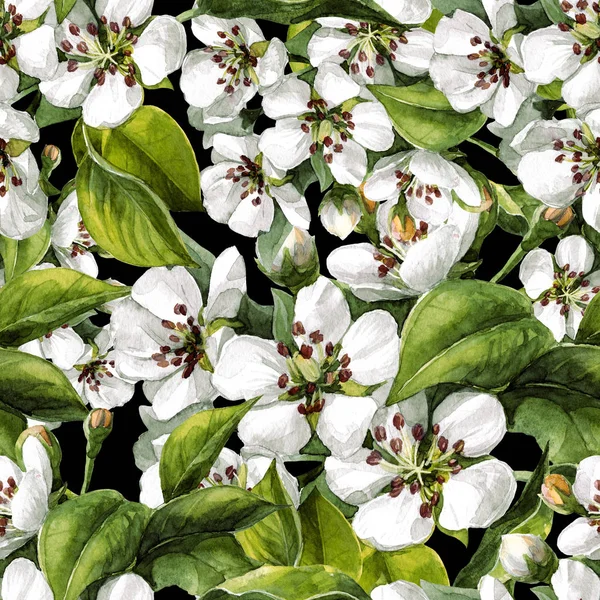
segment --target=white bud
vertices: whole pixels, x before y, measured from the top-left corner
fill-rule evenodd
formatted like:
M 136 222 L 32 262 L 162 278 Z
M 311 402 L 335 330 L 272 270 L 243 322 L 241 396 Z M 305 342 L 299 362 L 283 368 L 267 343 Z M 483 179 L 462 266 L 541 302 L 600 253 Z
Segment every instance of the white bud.
M 308 263 L 313 256 L 314 248 L 314 244 L 313 237 L 305 230 L 295 227 L 294 226 L 285 239 L 273 261 L 272 268 L 275 271 L 280 271 L 282 267 L 285 256 L 285 251 L 288 250 L 295 266 L 301 267 Z
M 354 198 L 349 197 L 344 199 L 339 208 L 334 201 L 330 200 L 323 203 L 320 208 L 320 216 L 322 224 L 330 234 L 335 235 L 344 241 L 354 230 L 361 218 L 362 214 L 360 207 Z
M 548 545 L 539 537 L 531 534 L 510 534 L 502 536 L 500 551 L 500 560 L 502 565 L 505 570 L 511 577 L 523 579 L 537 575 L 532 572 L 532 563 L 541 566 L 547 564 L 552 556 L 552 552 Z

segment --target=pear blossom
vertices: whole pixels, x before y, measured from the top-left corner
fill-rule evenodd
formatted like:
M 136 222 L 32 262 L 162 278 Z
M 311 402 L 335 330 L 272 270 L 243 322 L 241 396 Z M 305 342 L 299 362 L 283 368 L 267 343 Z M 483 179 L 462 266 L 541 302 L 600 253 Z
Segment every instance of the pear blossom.
M 600 559 L 600 456 L 591 456 L 580 462 L 577 469 L 575 481 L 572 489 L 575 497 L 588 515 L 579 517 L 564 529 L 558 537 L 557 544 L 560 551 L 568 555 L 582 555 L 594 560 Z
M 342 240 L 346 239 L 354 230 L 361 219 L 363 214 L 358 195 L 352 189 L 351 193 L 346 187 L 336 188 L 334 187 L 324 198 L 319 208 L 319 214 L 322 223 L 325 228 L 330 234 L 338 236 Z
M 300 290 L 297 295 L 291 332 L 295 347 L 290 347 L 281 341 L 274 341 L 246 335 L 234 338 L 225 345 L 216 367 L 213 381 L 222 396 L 231 400 L 262 397 L 257 404 L 242 420 L 238 429 L 239 438 L 247 445 L 264 447 L 282 456 L 296 456 L 312 437 L 311 422 L 316 422 L 316 434 L 334 455 L 346 456 L 356 451 L 364 440 L 370 421 L 378 406 L 377 388 L 388 382 L 397 373 L 399 341 L 396 322 L 389 313 L 379 310 L 367 312 L 352 324 L 348 305 L 340 289 L 324 277 L 319 277 L 315 283 Z
M 363 187 L 363 193 L 368 200 L 382 203 L 377 211 L 377 225 L 381 242 L 378 248 L 368 243 L 353 244 L 335 249 L 327 259 L 328 270 L 338 279 L 349 285 L 356 296 L 367 301 L 394 299 L 422 294 L 446 278 L 454 264 L 465 254 L 475 238 L 479 218 L 478 214 L 464 210 L 453 199 L 453 193 L 467 206 L 478 207 L 481 202 L 481 195 L 474 181 L 463 168 L 428 150 L 414 150 L 393 155 L 380 160 Z
M 414 583 L 402 580 L 398 580 L 389 584 L 381 585 L 374 588 L 371 593 L 372 600 L 429 600 L 428 597 L 420 587 Z
M 5 570 L 1 590 L 3 600 L 54 600 L 54 596 L 50 587 L 42 572 L 38 569 L 32 561 L 24 558 L 18 558 L 11 562 Z M 108 579 L 100 588 L 97 595 L 97 600 L 151 600 L 155 597 L 152 589 L 144 579 L 132 572 Z
M 95 258 L 89 249 L 96 244 L 84 225 L 78 206 L 77 192 L 73 191 L 65 198 L 58 211 L 56 221 L 52 224 L 51 237 L 51 242 L 56 256 L 61 266 L 79 271 L 92 277 L 98 277 L 98 268 Z
M 49 332 L 41 338 L 30 341 L 20 346 L 19 350 L 51 361 L 59 368 L 63 370 L 71 369 L 81 357 L 84 352 L 85 345 L 83 341 L 73 328 L 66 324 L 59 328 Z
M 134 384 L 121 376 L 116 363 L 117 359 L 116 352 L 112 349 L 114 338 L 110 326 L 104 328 L 95 338 L 93 346 L 86 344 L 85 348 L 74 365 L 65 374 L 84 402 L 94 408 L 102 408 L 110 410 L 125 405 L 134 395 Z
M 275 127 L 264 131 L 259 142 L 259 148 L 275 167 L 286 170 L 294 168 L 319 151 L 322 155 L 337 183 L 360 186 L 367 171 L 367 157 L 366 150 L 383 151 L 392 147 L 394 135 L 389 117 L 381 104 L 373 101 L 360 102 L 356 100 L 361 92 L 360 86 L 337 64 L 325 62 L 319 67 L 314 83 L 314 90 L 305 82 L 293 76 L 288 76 L 273 91 L 263 98 L 263 108 L 266 115 L 276 121 Z
M 500 563 L 509 576 L 518 581 L 540 581 L 546 579 L 552 569 L 556 569 L 556 557 L 546 542 L 536 535 L 530 534 L 507 534 L 502 536 L 499 554 Z
M 398 27 L 354 21 L 334 17 L 316 19 L 323 26 L 315 32 L 308 44 L 307 51 L 312 66 L 319 67 L 323 62 L 348 63 L 350 76 L 361 85 L 370 84 L 395 85 L 394 70 L 409 76 L 419 76 L 427 73 L 433 52 L 433 34 L 421 28 L 409 30 Z M 427 11 L 423 10 L 419 23 L 425 21 Z M 401 22 L 409 22 L 404 20 L 402 13 L 396 18 Z
M 282 41 L 276 38 L 266 41 L 260 28 L 254 20 L 243 18 L 227 20 L 204 15 L 192 19 L 192 32 L 206 47 L 189 53 L 183 62 L 180 86 L 187 102 L 193 107 L 202 109 L 204 123 L 216 123 L 233 120 L 257 93 L 265 94 L 282 78 L 287 61 L 287 51 Z M 264 44 L 269 44 L 265 51 Z
M 0 22 L 3 26 L 0 32 L 0 102 L 11 101 L 17 94 L 20 80 L 18 71 L 13 68 L 13 63 L 18 62 L 19 70 L 26 74 L 43 80 L 54 75 L 58 67 L 58 57 L 54 42 L 54 30 L 50 25 L 42 24 L 32 29 L 30 25 L 47 11 L 53 3 L 52 0 L 10 0 L 2 3 L 0 7 Z
M 473 527 L 481 528 L 488 527 L 506 512 L 516 493 L 516 482 L 511 468 L 505 463 L 493 458 L 463 467 L 464 458 L 483 458 L 501 441 L 506 431 L 506 420 L 501 403 L 492 395 L 464 389 L 448 396 L 434 411 L 430 437 L 428 437 L 427 400 L 423 391 L 399 405 L 379 409 L 372 421 L 373 450 L 362 448 L 349 458 L 328 457 L 325 462 L 326 478 L 330 488 L 341 500 L 360 506 L 351 523 L 358 537 L 380 551 L 392 551 L 423 542 L 432 534 L 436 522 L 451 532 Z
M 437 89 L 443 92 L 454 109 L 459 112 L 469 112 L 479 107 L 484 114 L 494 119 L 503 127 L 509 126 L 514 120 L 521 105 L 534 91 L 536 86 L 524 77 L 520 48 L 523 38 L 523 34 L 510 35 L 510 30 L 518 25 L 514 7 L 514 0 L 481 0 L 490 21 L 492 29 L 478 17 L 457 8 L 452 17 L 443 17 L 437 25 L 434 40 L 434 54 L 430 66 L 430 75 Z
M 600 595 L 600 579 L 592 569 L 584 564 L 575 560 L 561 559 L 558 568 L 551 578 L 552 587 L 558 600 L 596 600 Z
M 587 306 L 592 299 L 600 290 L 600 271 L 590 272 L 594 263 L 594 252 L 590 244 L 581 236 L 573 235 L 562 239 L 558 244 L 554 258 L 548 251 L 538 248 L 528 253 L 521 263 L 519 275 L 527 294 L 534 302 L 534 315 L 551 330 L 556 340 L 560 341 L 566 336 L 574 340 Z
M 20 141 L 33 143 L 39 141 L 39 130 L 33 119 L 25 112 L 18 111 L 6 104 L 0 103 L 0 234 L 15 239 L 24 239 L 36 233 L 43 226 L 47 212 L 47 198 L 39 186 L 39 170 L 31 150 L 27 149 L 16 155 L 12 153 L 11 142 Z
M 600 186 L 598 182 L 600 175 L 600 110 L 595 110 L 588 114 L 583 121 L 578 119 L 548 120 L 536 120 L 523 130 L 513 141 L 512 146 L 522 157 L 518 165 L 517 174 L 527 192 L 548 206 L 559 208 L 565 208 L 581 198 L 583 218 L 593 228 L 600 232 Z
M 143 102 L 143 86 L 154 86 L 181 66 L 186 50 L 185 28 L 172 16 L 159 16 L 149 21 L 153 4 L 152 0 L 96 0 L 95 11 L 100 18 L 99 22 L 84 6 L 77 6 L 57 30 L 56 35 L 57 45 L 68 59 L 60 64 L 54 77 L 40 84 L 40 90 L 51 104 L 63 108 L 83 107 L 83 120 L 87 125 L 98 128 L 112 128 L 124 123 Z M 137 35 L 138 27 L 144 27 L 143 32 Z
M 209 405 L 218 394 L 212 383 L 212 372 L 222 346 L 235 332 L 226 324 L 235 318 L 246 289 L 245 270 L 243 259 L 234 247 L 224 251 L 214 263 L 206 305 L 200 290 L 191 274 L 184 267 L 175 267 L 170 270 L 165 267 L 151 268 L 132 286 L 132 296 L 115 306 L 111 318 L 111 324 L 115 337 L 115 364 L 121 377 L 133 381 L 144 380 L 143 389 L 159 419 L 167 420 L 191 404 L 202 403 Z
M 201 180 L 205 206 L 211 218 L 220 223 L 228 223 L 230 228 L 238 233 L 254 238 L 262 231 L 268 231 L 273 221 L 275 202 L 280 207 L 291 224 L 300 228 L 307 229 L 310 223 L 310 212 L 305 199 L 291 183 L 278 184 L 287 174 L 283 171 L 275 168 L 265 156 L 260 155 L 258 147 L 258 136 L 237 137 L 218 133 L 214 136 L 212 160 L 216 164 L 203 170 Z
M 276 460 L 276 470 L 293 502 L 294 506 L 298 507 L 300 502 L 300 495 L 297 481 L 287 470 L 283 462 L 272 453 L 263 448 L 257 448 L 243 447 L 240 455 L 228 448 L 223 448 L 208 474 L 197 486 L 203 488 L 225 485 L 232 485 L 247 489 L 251 489 L 260 482 L 269 468 L 272 461 Z M 153 441 L 157 462 L 149 467 L 143 474 L 140 480 L 140 501 L 150 507 L 156 508 L 164 503 L 159 470 L 159 463 L 163 448 L 170 434 L 165 434 Z
M 578 114 L 584 115 L 592 109 L 600 107 L 598 96 L 600 92 L 600 65 L 597 59 L 598 46 L 597 41 L 600 37 L 600 15 L 594 2 L 570 1 L 557 2 L 557 6 L 569 17 L 568 22 L 563 22 L 539 29 L 527 35 L 522 45 L 523 64 L 526 76 L 530 81 L 540 84 L 548 84 L 558 79 L 563 81 L 562 95 L 566 103 L 577 110 Z
M 51 491 L 52 481 L 52 470 L 48 456 L 40 441 L 30 435 L 25 441 L 22 448 L 22 457 L 26 469 L 24 473 L 12 460 L 5 456 L 0 456 L 0 511 L 0 560 L 4 559 L 36 535 L 43 523 L 48 512 L 48 497 Z M 3 591 L 2 597 L 6 598 Z

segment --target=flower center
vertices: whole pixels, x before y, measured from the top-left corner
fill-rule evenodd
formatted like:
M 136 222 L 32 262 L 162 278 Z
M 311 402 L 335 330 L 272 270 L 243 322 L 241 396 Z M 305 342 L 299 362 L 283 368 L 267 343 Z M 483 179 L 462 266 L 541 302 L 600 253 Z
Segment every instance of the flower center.
M 80 68 L 95 68 L 94 74 L 97 85 L 104 85 L 107 71 L 112 75 L 121 74 L 130 88 L 136 85 L 136 68 L 133 58 L 134 47 L 139 37 L 132 32 L 133 26 L 129 17 L 125 17 L 121 26 L 115 22 L 108 22 L 106 17 L 102 16 L 99 25 L 90 22 L 84 31 L 72 22 L 69 26 L 69 32 L 73 37 L 73 41 L 66 39 L 61 42 L 60 46 L 67 56 L 68 60 L 68 71 L 73 72 Z
M 229 31 L 220 31 L 216 33 L 223 41 L 223 45 L 216 45 L 204 47 L 204 52 L 212 55 L 211 59 L 223 72 L 217 80 L 217 85 L 223 85 L 225 93 L 232 95 L 240 84 L 249 87 L 254 83 L 258 85 L 258 77 L 255 71 L 258 61 L 249 48 L 240 27 L 236 25 Z
M 22 33 L 19 28 L 23 22 L 23 16 L 18 13 L 15 5 L 9 4 L 6 8 L 4 0 L 0 0 L 0 65 L 6 65 L 10 60 L 16 56 L 16 50 L 12 42 L 17 37 Z
M 600 11 L 600 6 L 595 1 L 591 4 L 585 0 L 580 0 L 574 5 L 566 0 L 562 0 L 560 6 L 563 11 L 575 20 L 574 26 L 564 22 L 558 24 L 559 29 L 564 32 L 570 32 L 575 39 L 572 48 L 574 54 L 581 57 L 580 62 L 583 63 L 587 62 L 597 55 L 600 45 L 600 26 L 598 22 Z
M 288 400 L 292 401 L 304 399 L 304 404 L 299 405 L 298 410 L 303 415 L 322 411 L 325 401 L 324 394 L 339 392 L 342 384 L 350 380 L 353 372 L 348 368 L 352 359 L 346 354 L 340 357 L 341 348 L 339 344 L 335 345 L 330 341 L 326 342 L 319 329 L 307 335 L 312 344 L 302 344 L 299 350 L 292 355 L 285 344 L 279 342 L 277 348 L 280 355 L 286 358 L 288 372 L 281 375 L 278 381 L 279 388 L 286 391 L 279 396 L 279 400 Z M 295 322 L 292 328 L 292 335 L 298 337 L 306 334 L 305 328 L 301 322 Z
M 235 183 L 242 181 L 241 185 L 245 190 L 239 195 L 242 200 L 255 193 L 262 195 L 265 190 L 265 176 L 259 158 L 255 159 L 259 162 L 254 162 L 243 154 L 239 159 L 244 163 L 235 168 L 228 169 L 226 176 L 226 180 L 231 180 Z M 253 206 L 259 206 L 261 203 L 261 198 L 257 197 L 252 200 Z
M 170 366 L 180 367 L 185 364 L 182 374 L 183 379 L 190 377 L 195 367 L 199 363 L 204 370 L 212 371 L 212 367 L 205 350 L 205 341 L 206 337 L 204 329 L 199 321 L 192 316 L 187 316 L 188 310 L 186 304 L 175 304 L 173 313 L 187 318 L 185 323 L 162 320 L 162 326 L 166 329 L 171 331 L 169 338 L 172 345 L 159 345 L 159 352 L 153 354 L 152 358 L 160 368 L 166 368 Z
M 506 55 L 505 50 L 498 45 L 488 41 L 483 41 L 479 36 L 475 36 L 469 40 L 471 44 L 477 51 L 467 55 L 468 60 L 479 61 L 478 66 L 482 69 L 477 75 L 477 80 L 474 84 L 475 87 L 485 90 L 498 83 L 501 79 L 504 87 L 509 87 L 510 83 L 510 71 L 514 70 L 514 66 Z
M 555 280 L 551 289 L 546 291 L 541 301 L 542 306 L 546 306 L 552 302 L 562 306 L 560 311 L 562 315 L 566 315 L 572 306 L 577 307 L 582 311 L 584 311 L 591 298 L 600 291 L 600 287 L 597 286 L 590 289 L 590 281 L 586 279 L 583 271 L 578 273 L 570 270 L 570 265 L 566 264 L 561 271 L 554 273 Z
M 14 528 L 9 517 L 12 515 L 11 507 L 12 499 L 18 490 L 18 486 L 12 476 L 7 479 L 6 483 L 0 482 L 0 538 L 11 532 Z
M 409 429 L 402 414 L 397 412 L 393 418 L 392 426 L 380 425 L 374 429 L 374 448 L 365 461 L 370 465 L 378 465 L 387 471 L 398 475 L 392 480 L 389 492 L 390 497 L 398 497 L 406 486 L 411 494 L 420 494 L 422 501 L 420 512 L 422 518 L 431 518 L 434 507 L 439 503 L 443 486 L 451 476 L 459 473 L 462 469 L 459 460 L 464 449 L 464 441 L 460 440 L 450 447 L 448 439 L 440 435 L 439 425 L 433 425 L 431 438 L 426 441 L 426 431 L 420 423 Z
M 81 373 L 78 378 L 79 383 L 85 381 L 91 392 L 99 392 L 104 377 L 109 378 L 115 377 L 111 369 L 115 369 L 115 364 L 114 360 L 99 359 L 86 364 L 81 367 Z
M 373 25 L 362 21 L 358 26 L 348 22 L 342 30 L 354 37 L 348 47 L 339 51 L 339 56 L 348 61 L 352 74 L 358 74 L 363 69 L 368 77 L 375 78 L 375 67 L 384 65 L 386 56 L 392 61 L 396 60 L 395 52 L 400 44 L 407 44 L 408 40 L 400 29 L 382 25 Z
M 89 249 L 94 243 L 82 220 L 78 225 L 78 232 L 76 237 L 71 246 L 71 257 L 75 258 L 79 255 L 85 255 L 89 250 Z
M 17 187 L 22 185 L 23 181 L 6 150 L 7 146 L 7 142 L 0 138 L 0 197 L 4 197 L 10 189 L 10 185 Z

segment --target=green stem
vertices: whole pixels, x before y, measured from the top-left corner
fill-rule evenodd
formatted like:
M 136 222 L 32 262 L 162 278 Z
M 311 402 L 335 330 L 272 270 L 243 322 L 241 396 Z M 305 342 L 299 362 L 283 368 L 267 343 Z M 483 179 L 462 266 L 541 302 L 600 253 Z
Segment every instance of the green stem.
M 203 14 L 201 10 L 197 8 L 192 8 L 192 9 L 185 11 L 176 17 L 177 21 L 181 23 L 184 23 L 202 14 Z
M 90 485 L 95 463 L 95 458 L 90 458 L 86 453 L 86 460 L 85 465 L 84 478 L 81 490 L 80 495 L 87 493 Z
M 498 150 L 492 145 L 475 138 L 471 137 L 464 140 L 480 147 L 490 154 L 497 158 L 498 158 Z
M 502 269 L 490 280 L 493 283 L 497 283 L 506 277 L 521 261 L 527 253 L 519 246 L 511 256 L 506 263 Z
M 528 482 L 531 477 L 532 473 L 531 471 L 514 471 L 515 479 L 520 482 Z

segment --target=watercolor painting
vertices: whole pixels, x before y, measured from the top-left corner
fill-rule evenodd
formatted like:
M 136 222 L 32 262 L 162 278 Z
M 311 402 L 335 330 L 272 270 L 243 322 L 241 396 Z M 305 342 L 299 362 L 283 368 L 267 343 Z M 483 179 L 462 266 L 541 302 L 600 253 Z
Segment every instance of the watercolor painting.
M 0 0 L 0 600 L 600 600 L 600 5 L 587 0 Z

